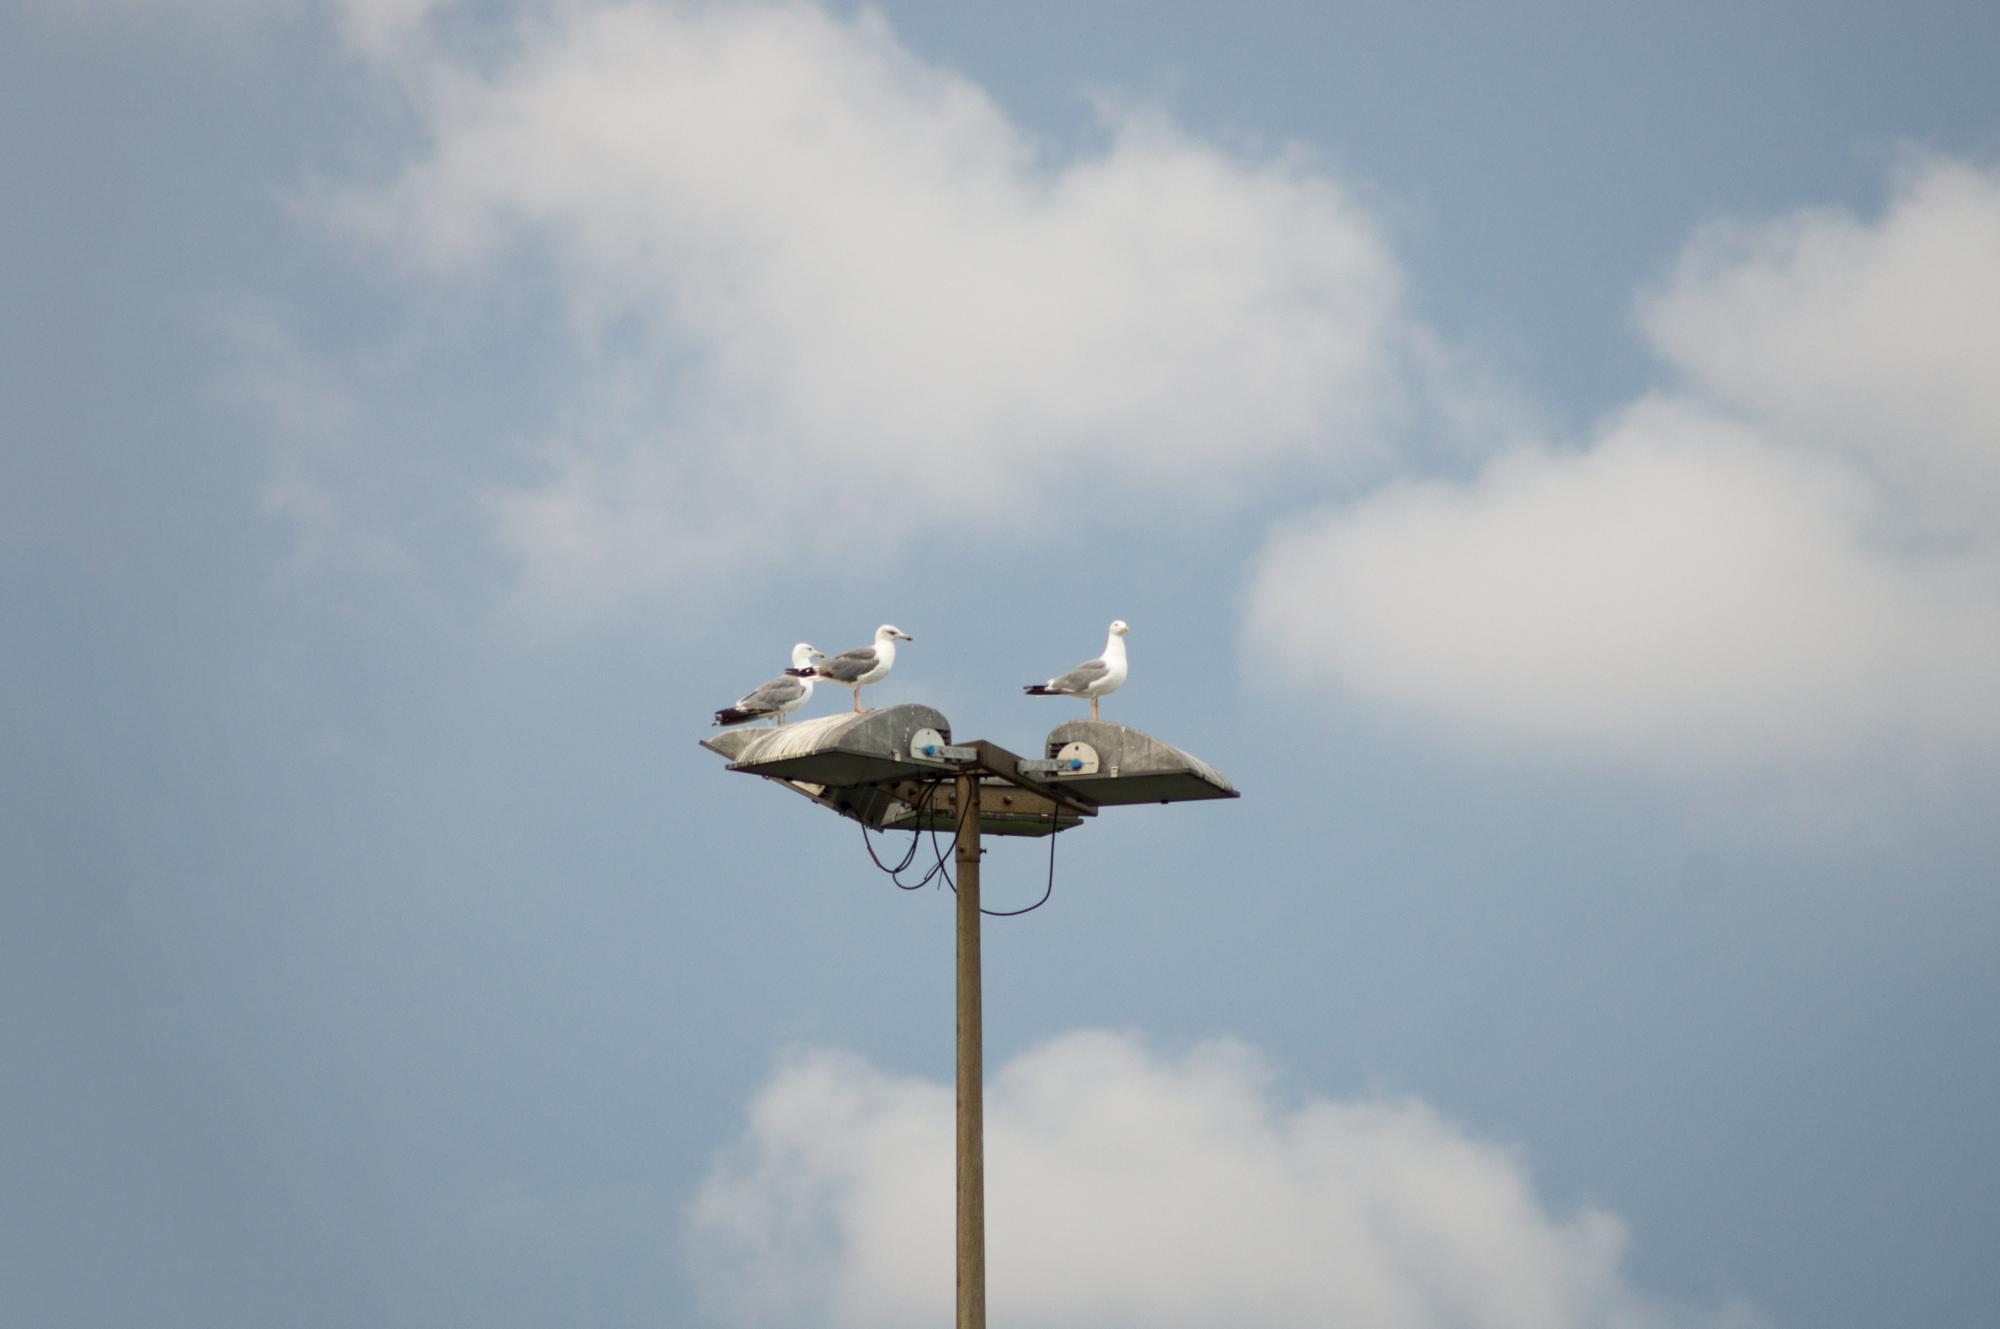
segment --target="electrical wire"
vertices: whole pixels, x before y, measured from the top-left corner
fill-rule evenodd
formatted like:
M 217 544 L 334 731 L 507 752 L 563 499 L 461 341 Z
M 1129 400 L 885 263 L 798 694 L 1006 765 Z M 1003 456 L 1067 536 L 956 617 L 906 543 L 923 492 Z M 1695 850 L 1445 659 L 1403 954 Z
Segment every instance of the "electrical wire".
M 1050 813 L 1050 828 L 1049 835 L 1050 849 L 1048 875 L 1043 896 L 1033 904 L 1020 909 L 1005 911 L 988 910 L 982 907 L 981 914 L 992 917 L 1016 917 L 1032 912 L 1048 902 L 1052 895 L 1053 887 L 1055 855 L 1055 845 L 1059 829 L 1056 824 L 1058 812 L 1052 803 Z
M 940 877 L 943 883 L 956 892 L 955 874 L 951 867 L 945 851 L 938 843 L 937 827 L 934 821 L 929 828 L 931 845 L 935 861 L 934 866 L 926 876 L 927 881 L 932 876 Z M 955 809 L 952 842 L 954 853 L 958 841 L 962 836 L 968 813 L 977 801 L 973 799 Z
M 933 819 L 927 827 L 924 821 L 939 789 L 950 777 L 939 777 L 928 782 L 918 800 L 912 807 L 912 839 L 904 856 L 893 868 L 883 862 L 875 850 L 870 829 L 865 823 L 861 827 L 865 847 L 875 866 L 887 875 L 901 891 L 915 891 L 937 881 L 956 892 L 956 881 L 944 848 L 939 844 L 937 823 Z M 1021 916 L 1040 908 L 1052 898 L 1055 863 L 1055 840 L 1059 832 L 1057 808 L 1052 804 L 1049 815 L 1050 856 L 1044 894 L 1033 904 L 1016 910 L 993 910 L 982 907 L 980 913 L 985 916 L 1000 918 Z M 912 868 L 922 837 L 928 831 L 934 862 L 916 882 L 904 882 L 901 875 Z M 955 810 L 952 841 L 954 849 L 964 830 L 966 820 L 977 800 L 969 800 Z
M 939 875 L 937 866 L 927 870 L 922 878 L 913 883 L 903 881 L 901 875 L 910 868 L 916 857 L 923 829 L 922 821 L 945 777 L 941 777 L 927 783 L 922 794 L 912 808 L 913 831 L 910 846 L 901 860 L 893 868 L 883 862 L 875 851 L 869 826 L 861 827 L 865 846 L 875 866 L 889 876 L 898 888 L 905 891 L 913 891 L 931 883 Z

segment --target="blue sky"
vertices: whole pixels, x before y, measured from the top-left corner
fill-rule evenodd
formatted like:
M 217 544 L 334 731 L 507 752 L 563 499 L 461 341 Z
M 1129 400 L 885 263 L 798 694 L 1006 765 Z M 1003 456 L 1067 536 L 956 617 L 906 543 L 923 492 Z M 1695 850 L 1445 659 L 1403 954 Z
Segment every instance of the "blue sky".
M 793 641 L 855 646 L 886 620 L 916 636 L 869 700 L 937 705 L 956 732 L 1026 751 L 1082 705 L 1020 696 L 1129 620 L 1132 678 L 1105 711 L 1202 754 L 1246 791 L 1238 803 L 1121 810 L 1057 841 L 1052 904 L 986 929 L 993 1313 L 997 1324 L 1858 1327 L 1979 1322 L 1996 1302 L 2000 693 L 2000 111 L 1986 66 L 1996 20 L 1972 7 L 1685 6 L 1656 17 L 1591 6 L 843 5 L 32 0 L 0 47 L 0 441 L 0 903 L 3 1303 L 38 1325 L 918 1324 L 950 1306 L 950 895 L 892 890 L 845 823 L 735 775 L 697 746 L 711 712 L 781 667 Z M 997 845 L 986 876 L 996 908 L 1040 894 L 1045 844 Z

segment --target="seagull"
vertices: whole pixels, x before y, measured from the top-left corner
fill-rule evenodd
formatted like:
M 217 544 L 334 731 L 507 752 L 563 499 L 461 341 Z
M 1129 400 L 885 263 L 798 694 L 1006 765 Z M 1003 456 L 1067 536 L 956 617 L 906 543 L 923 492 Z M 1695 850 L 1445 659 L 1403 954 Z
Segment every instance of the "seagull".
M 764 716 L 774 716 L 776 725 L 786 724 L 786 715 L 804 704 L 813 692 L 815 680 L 810 671 L 799 677 L 789 671 L 766 682 L 741 698 L 733 706 L 716 711 L 714 724 L 718 726 L 737 724 Z M 794 646 L 791 656 L 795 670 L 802 669 L 818 652 L 810 644 L 801 642 Z
M 831 657 L 819 652 L 813 652 L 820 660 L 808 669 L 796 664 L 788 673 L 798 676 L 811 675 L 854 689 L 854 711 L 860 714 L 859 691 L 863 685 L 877 681 L 887 675 L 894 664 L 897 639 L 910 641 L 914 638 L 893 625 L 884 624 L 877 629 L 873 645 L 856 648 Z
M 1099 719 L 1099 698 L 1117 689 L 1127 678 L 1127 661 L 1124 638 L 1130 628 L 1123 620 L 1110 623 L 1107 642 L 1102 655 L 1043 683 L 1026 686 L 1024 690 L 1028 695 L 1042 696 L 1055 695 L 1086 697 L 1090 700 L 1092 721 Z

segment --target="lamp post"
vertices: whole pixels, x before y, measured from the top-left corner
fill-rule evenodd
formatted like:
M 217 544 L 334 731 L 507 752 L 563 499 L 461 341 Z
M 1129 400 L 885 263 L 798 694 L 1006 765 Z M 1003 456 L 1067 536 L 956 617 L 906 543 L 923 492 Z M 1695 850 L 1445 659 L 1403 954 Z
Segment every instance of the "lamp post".
M 980 877 L 983 834 L 1048 835 L 1075 827 L 1105 806 L 1239 797 L 1237 790 L 1210 765 L 1139 730 L 1096 720 L 1067 722 L 1048 734 L 1043 758 L 1025 759 L 984 740 L 954 746 L 946 717 L 927 706 L 902 705 L 850 716 L 838 715 L 781 726 L 734 728 L 703 739 L 701 745 L 730 759 L 729 769 L 766 778 L 869 828 L 922 830 L 954 826 L 956 967 L 956 1329 L 986 1329 L 983 1122 L 983 1054 Z M 948 782 L 952 791 L 948 808 L 940 808 L 936 796 Z
M 956 884 L 956 1148 L 957 1208 L 956 1213 L 957 1329 L 985 1329 L 984 1157 L 983 1152 L 983 1046 L 980 895 L 981 831 L 977 815 L 960 815 L 955 850 Z M 961 772 L 955 779 L 955 807 L 962 810 L 976 806 L 978 776 Z

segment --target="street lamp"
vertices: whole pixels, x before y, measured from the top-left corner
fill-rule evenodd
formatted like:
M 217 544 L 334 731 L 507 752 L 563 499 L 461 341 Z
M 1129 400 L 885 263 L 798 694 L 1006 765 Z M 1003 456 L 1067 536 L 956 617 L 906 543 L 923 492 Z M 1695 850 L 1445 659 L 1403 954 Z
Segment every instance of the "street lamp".
M 763 777 L 871 829 L 956 829 L 957 1329 L 986 1329 L 983 1158 L 983 1065 L 980 948 L 980 861 L 982 835 L 1049 836 L 1080 825 L 1102 807 L 1239 797 L 1238 792 L 1214 767 L 1151 735 L 1110 721 L 1080 720 L 1059 725 L 1046 737 L 1042 757 L 1024 758 L 983 740 L 954 745 L 948 720 L 931 707 L 911 704 L 778 726 L 734 728 L 703 739 L 701 745 L 729 759 L 729 769 Z

